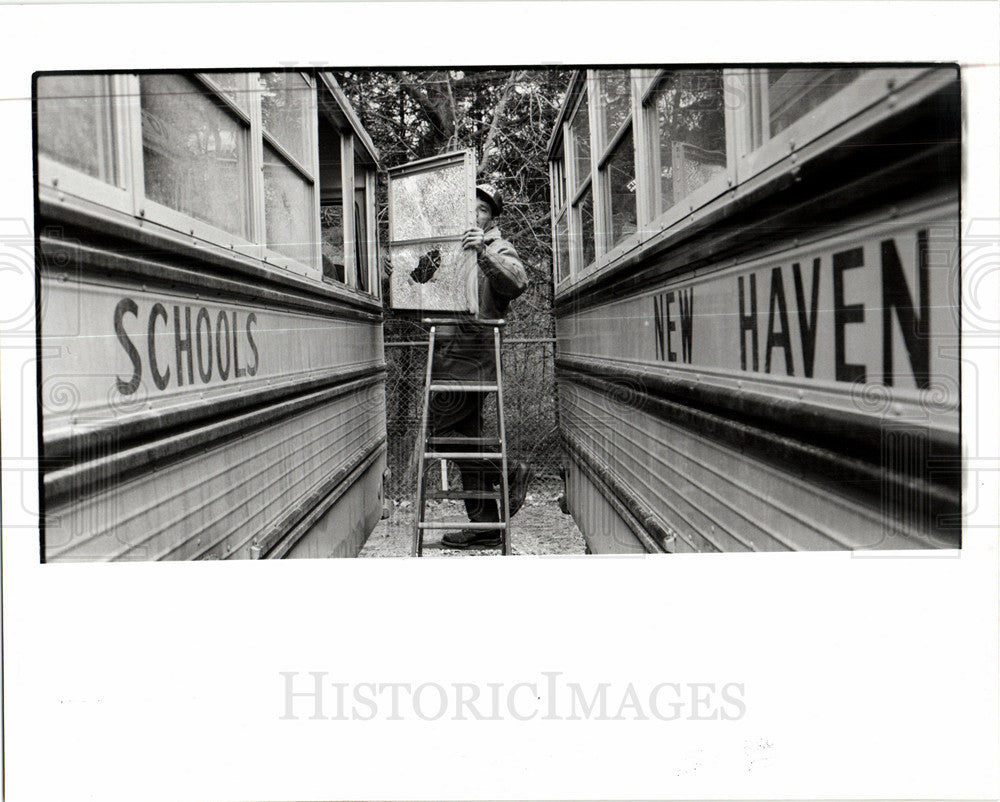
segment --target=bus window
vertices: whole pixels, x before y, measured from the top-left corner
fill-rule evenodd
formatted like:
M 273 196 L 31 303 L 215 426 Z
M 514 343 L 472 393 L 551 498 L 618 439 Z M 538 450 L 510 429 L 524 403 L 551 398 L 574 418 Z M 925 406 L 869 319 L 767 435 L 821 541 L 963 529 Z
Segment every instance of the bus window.
M 594 229 L 594 212 L 591 188 L 588 186 L 578 202 L 573 207 L 575 239 L 577 252 L 580 257 L 580 265 L 585 267 L 594 262 L 596 255 Z
M 140 77 L 140 98 L 142 118 L 143 173 L 146 198 L 184 215 L 202 221 L 245 240 L 250 240 L 250 194 L 248 177 L 249 123 L 240 120 L 206 90 L 191 79 L 177 74 L 145 74 Z
M 343 214 L 342 203 L 340 199 L 323 200 L 320 214 L 322 262 L 323 279 L 344 283 L 346 279 L 345 274 L 343 232 Z
M 564 207 L 566 195 L 565 186 L 565 169 L 564 162 L 562 158 L 552 160 L 551 165 L 553 170 L 551 187 L 552 197 L 552 205 L 554 209 L 560 210 Z
M 367 228 L 365 212 L 365 194 L 364 189 L 356 188 L 355 193 L 354 213 L 355 235 L 355 256 L 357 284 L 357 288 L 364 292 L 369 292 L 369 274 Z
M 39 152 L 97 179 L 112 184 L 117 183 L 114 132 L 114 122 L 110 75 L 51 75 L 39 77 L 37 84 L 38 136 Z
M 267 247 L 302 264 L 315 268 L 318 255 L 313 225 L 316 184 L 313 143 L 313 127 L 316 114 L 312 87 L 300 73 L 292 72 L 261 73 L 259 81 L 263 130 L 264 203 Z
M 340 133 L 326 117 L 321 115 L 318 128 L 319 136 L 320 212 L 320 231 L 323 279 L 346 283 L 344 244 L 342 181 L 343 183 Z
M 606 220 L 602 229 L 606 232 L 607 249 L 612 248 L 637 231 L 637 215 L 635 191 L 636 186 L 633 141 L 631 125 L 627 125 L 624 132 L 610 152 L 605 163 L 600 170 L 599 177 L 606 200 Z
M 603 134 L 602 147 L 606 148 L 613 139 L 615 135 L 629 119 L 631 115 L 631 97 L 629 72 L 625 70 L 603 70 L 598 73 L 598 78 L 601 100 L 598 106 L 603 123 L 602 130 Z
M 771 69 L 759 71 L 753 84 L 757 97 L 757 115 L 755 115 L 754 146 L 758 147 L 768 140 L 811 112 L 860 77 L 864 70 L 853 68 L 828 68 L 824 69 Z
M 637 218 L 635 158 L 631 119 L 631 97 L 629 72 L 624 69 L 598 72 L 599 104 L 603 138 L 599 163 L 598 180 L 604 203 L 603 218 L 601 228 L 604 235 L 604 251 L 610 250 L 637 231 Z
M 268 248 L 306 265 L 314 265 L 312 226 L 313 204 L 313 188 L 311 182 L 307 181 L 283 159 L 276 149 L 266 144 L 263 151 L 266 239 Z
M 308 169 L 312 147 L 312 128 L 311 119 L 314 112 L 312 88 L 301 74 L 294 72 L 261 73 L 259 81 L 261 92 L 261 114 L 264 130 L 268 136 L 281 146 L 301 165 Z
M 667 73 L 660 77 L 644 101 L 643 108 L 649 140 L 646 146 L 651 161 L 653 217 L 659 216 L 717 177 L 726 175 L 727 160 L 722 70 L 683 70 Z
M 865 68 L 846 67 L 733 70 L 727 77 L 738 94 L 734 100 L 749 99 L 748 103 L 737 102 L 733 115 L 738 121 L 737 138 L 746 143 L 740 148 L 736 168 L 738 181 L 742 182 L 781 161 L 830 132 L 852 117 L 878 105 L 893 93 L 901 91 L 919 91 L 920 82 L 926 79 L 932 84 L 938 83 L 946 72 L 916 68 Z
M 247 85 L 248 74 L 241 72 L 222 72 L 218 73 L 205 73 L 201 75 L 202 79 L 206 79 L 213 84 L 215 89 L 246 114 L 250 114 L 251 101 L 250 92 Z
M 591 169 L 590 156 L 590 144 L 589 109 L 586 90 L 570 125 L 571 135 L 571 146 L 575 163 L 575 174 L 574 189 L 578 189 L 584 182 L 590 178 Z
M 555 224 L 555 234 L 556 248 L 555 252 L 556 262 L 556 278 L 557 282 L 561 282 L 569 277 L 570 269 L 570 265 L 569 242 L 567 224 L 567 216 L 564 211 Z

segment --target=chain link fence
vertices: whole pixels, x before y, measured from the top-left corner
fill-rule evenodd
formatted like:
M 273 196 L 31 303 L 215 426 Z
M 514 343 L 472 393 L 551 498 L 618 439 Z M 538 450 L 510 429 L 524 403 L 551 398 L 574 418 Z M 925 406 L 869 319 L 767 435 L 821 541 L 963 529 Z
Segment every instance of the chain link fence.
M 504 408 L 509 460 L 525 460 L 533 466 L 537 481 L 558 482 L 561 454 L 557 423 L 554 366 L 555 339 L 549 338 L 512 338 L 502 343 Z M 420 423 L 427 355 L 427 341 L 385 342 L 387 370 L 386 387 L 388 450 L 388 466 L 392 470 L 387 495 L 396 500 L 415 498 L 416 466 L 414 446 Z M 490 396 L 485 405 L 487 435 L 496 433 L 495 404 Z M 450 464 L 448 479 L 452 487 L 461 487 L 457 466 Z M 435 489 L 441 486 L 440 471 L 431 470 L 427 487 Z

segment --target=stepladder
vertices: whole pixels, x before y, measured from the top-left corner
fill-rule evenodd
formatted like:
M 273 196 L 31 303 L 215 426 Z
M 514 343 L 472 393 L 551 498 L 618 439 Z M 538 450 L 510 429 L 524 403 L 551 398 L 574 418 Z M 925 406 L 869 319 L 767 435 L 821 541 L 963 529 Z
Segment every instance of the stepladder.
M 430 325 L 420 424 L 415 443 L 417 462 L 415 512 L 411 556 L 422 557 L 425 533 L 433 531 L 466 530 L 498 533 L 501 554 L 511 554 L 510 527 L 510 497 L 508 453 L 504 413 L 501 347 L 504 319 L 450 318 L 425 318 L 423 322 Z M 472 379 L 455 379 L 435 371 L 435 352 L 442 344 L 441 328 L 462 326 L 464 331 L 476 331 L 481 338 L 492 330 L 492 367 L 483 364 Z M 435 411 L 435 402 L 444 398 L 453 408 L 461 408 L 465 403 L 479 405 L 480 422 L 483 405 L 490 396 L 496 400 L 497 435 L 485 435 L 481 426 L 473 433 L 455 431 L 441 421 Z M 485 505 L 497 511 L 496 520 L 458 522 L 428 519 L 428 500 L 463 500 L 467 505 Z M 446 468 L 442 467 L 442 490 L 427 490 L 430 471 L 436 461 L 444 467 L 449 460 L 460 464 L 463 477 L 473 474 L 497 479 L 478 482 L 476 487 L 467 487 L 464 479 L 462 489 L 450 489 L 445 480 Z

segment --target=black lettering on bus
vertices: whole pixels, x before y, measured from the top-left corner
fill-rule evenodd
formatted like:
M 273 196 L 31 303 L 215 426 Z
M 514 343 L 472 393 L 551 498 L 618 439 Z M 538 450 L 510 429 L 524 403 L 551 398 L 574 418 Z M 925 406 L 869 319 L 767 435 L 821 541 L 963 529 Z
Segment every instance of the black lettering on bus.
M 239 363 L 238 334 L 238 314 L 235 310 L 233 313 L 233 333 L 232 337 L 233 351 L 234 378 L 243 378 L 246 374 L 246 369 L 241 367 Z
M 161 391 L 166 388 L 170 377 L 170 371 L 169 366 L 164 374 L 159 373 L 155 347 L 156 322 L 159 317 L 165 321 L 169 320 L 166 309 L 161 303 L 157 302 L 153 306 L 150 312 L 148 323 L 147 347 L 151 374 L 156 388 Z
M 671 318 L 670 307 L 675 301 L 675 295 L 673 291 L 670 291 L 665 294 L 664 301 L 665 326 L 666 348 L 667 361 L 673 362 L 677 361 L 677 353 L 672 350 L 671 335 L 676 329 L 676 324 Z
M 225 380 L 229 379 L 230 368 L 232 359 L 231 352 L 232 346 L 230 342 L 230 328 L 227 315 L 224 310 L 220 310 L 217 317 L 216 326 L 216 343 L 217 363 L 220 379 Z M 225 363 L 223 366 L 223 343 L 225 346 Z M 224 328 L 225 334 L 222 333 Z
M 665 334 L 663 316 L 663 304 L 661 296 L 653 296 L 654 335 L 656 359 L 663 361 L 665 354 Z
M 124 326 L 124 316 L 129 313 L 138 317 L 138 306 L 131 298 L 123 298 L 116 306 L 114 316 L 114 328 L 118 339 L 132 363 L 133 374 L 128 381 L 116 376 L 116 385 L 119 393 L 123 395 L 130 395 L 138 389 L 141 379 L 141 359 L 138 351 L 125 331 Z
M 785 292 L 783 284 L 782 270 L 779 266 L 772 269 L 771 276 L 767 338 L 765 349 L 765 372 L 770 374 L 772 349 L 776 347 L 783 347 L 787 376 L 793 376 L 794 372 Z M 781 327 L 780 332 L 775 330 L 775 314 L 776 308 Z
M 211 323 L 208 311 L 205 307 L 201 307 L 198 312 L 195 327 L 198 368 L 199 377 L 203 383 L 208 383 L 212 377 L 212 364 L 213 356 L 211 330 Z M 205 358 L 202 345 L 202 324 L 203 320 L 207 331 L 206 340 L 208 350 Z
M 804 374 L 808 379 L 813 377 L 818 314 L 818 306 L 820 279 L 820 266 L 822 260 L 818 257 L 813 259 L 812 274 L 811 297 L 808 307 L 806 303 L 800 264 L 795 262 L 792 266 L 801 342 L 802 346 L 803 370 Z
M 915 314 L 913 300 L 909 292 L 899 255 L 894 241 L 890 239 L 881 241 L 881 261 L 883 306 L 882 319 L 883 341 L 883 372 L 885 385 L 892 386 L 894 382 L 892 330 L 892 315 L 894 310 L 898 318 L 911 368 L 917 387 L 928 390 L 930 381 L 929 370 L 930 317 L 927 230 L 920 230 L 917 234 L 917 278 L 920 315 Z
M 682 360 L 687 363 L 692 363 L 693 336 L 693 287 L 678 292 L 678 298 L 680 310 L 681 323 Z
M 185 307 L 185 336 L 181 337 L 180 307 L 174 305 L 175 343 L 178 386 L 184 386 L 183 374 L 182 353 L 187 353 L 188 380 L 189 385 L 194 383 L 191 323 L 191 312 L 190 307 Z
M 844 304 L 844 271 L 864 266 L 862 247 L 858 247 L 833 254 L 832 260 L 833 268 L 835 374 L 836 381 L 853 382 L 867 382 L 866 368 L 863 364 L 847 363 L 846 358 L 845 327 L 849 324 L 864 322 L 864 304 Z
M 745 310 L 744 276 L 738 276 L 739 315 L 740 335 L 740 348 L 741 370 L 747 370 L 746 346 L 746 334 L 748 330 L 751 334 L 752 356 L 752 370 L 759 371 L 758 348 L 757 313 L 757 300 L 755 274 L 751 273 L 749 277 L 750 311 L 748 315 Z
M 256 314 L 252 312 L 247 317 L 246 332 L 249 344 L 254 356 L 254 362 L 252 367 L 248 365 L 247 371 L 250 376 L 253 376 L 257 373 L 259 364 L 259 353 L 251 331 L 251 324 L 256 322 Z

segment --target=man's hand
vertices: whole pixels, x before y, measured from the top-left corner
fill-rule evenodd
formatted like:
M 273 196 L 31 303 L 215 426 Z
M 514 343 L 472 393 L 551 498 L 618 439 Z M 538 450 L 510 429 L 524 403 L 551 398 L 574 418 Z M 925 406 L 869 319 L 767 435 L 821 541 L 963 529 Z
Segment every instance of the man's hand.
M 462 249 L 475 250 L 477 254 L 482 254 L 485 248 L 484 230 L 477 228 L 471 228 L 463 233 L 462 242 Z

